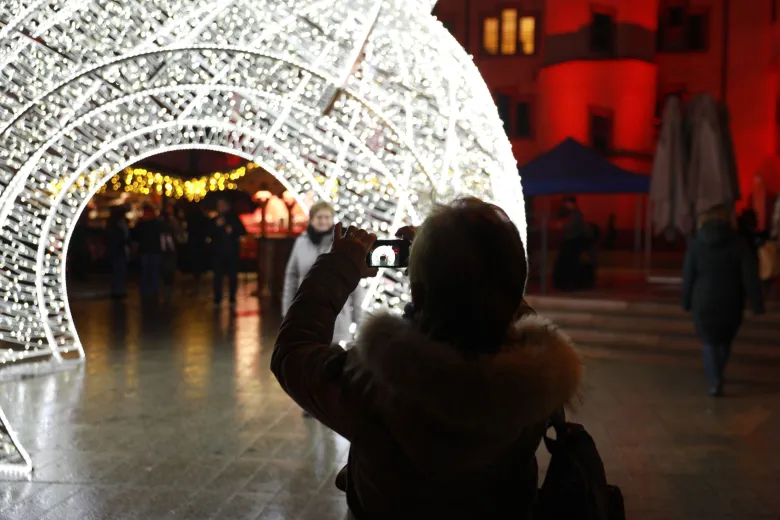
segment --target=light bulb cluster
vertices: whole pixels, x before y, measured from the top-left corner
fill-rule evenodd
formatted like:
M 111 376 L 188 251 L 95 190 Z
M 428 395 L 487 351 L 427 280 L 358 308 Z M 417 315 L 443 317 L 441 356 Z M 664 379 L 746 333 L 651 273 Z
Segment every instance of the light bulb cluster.
M 248 172 L 259 167 L 255 163 L 251 162 L 246 165 L 227 172 L 216 172 L 209 175 L 191 179 L 182 179 L 177 177 L 140 168 L 129 167 L 113 177 L 99 189 L 97 193 L 104 193 L 109 190 L 144 195 L 158 194 L 175 199 L 180 199 L 184 198 L 190 201 L 198 202 L 211 192 L 238 189 L 237 181 L 244 177 Z
M 284 0 L 98 2 L 94 0 L 40 0 L 32 10 L 13 0 L 0 4 L 0 16 L 10 23 L 0 28 L 0 267 L 0 365 L 35 360 L 57 361 L 84 354 L 67 304 L 65 257 L 73 227 L 91 197 L 105 185 L 128 185 L 123 171 L 142 159 L 166 150 L 205 149 L 234 153 L 274 174 L 304 207 L 318 198 L 331 201 L 343 221 L 357 223 L 383 235 L 406 223 L 418 223 L 434 204 L 465 194 L 486 198 L 503 206 L 525 234 L 524 206 L 514 158 L 489 92 L 470 58 L 428 10 L 430 3 L 413 0 L 355 0 L 339 2 Z M 369 282 L 367 307 L 400 307 L 407 297 L 406 281 L 392 270 Z M 133 173 L 134 188 L 179 193 L 173 182 Z

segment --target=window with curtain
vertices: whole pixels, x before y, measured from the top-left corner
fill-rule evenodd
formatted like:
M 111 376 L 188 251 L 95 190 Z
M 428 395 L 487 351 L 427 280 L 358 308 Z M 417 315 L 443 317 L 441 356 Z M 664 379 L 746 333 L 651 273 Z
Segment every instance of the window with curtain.
M 518 41 L 516 36 L 518 29 L 518 15 L 516 9 L 504 9 L 501 14 L 501 54 L 506 55 L 513 55 L 517 53 L 517 45 Z
M 519 39 L 521 46 L 522 53 L 525 55 L 533 55 L 535 51 L 536 36 L 535 32 L 536 26 L 536 19 L 532 16 L 524 16 L 520 19 L 519 30 Z
M 488 55 L 501 55 L 505 56 L 526 55 L 533 55 L 536 51 L 536 17 L 529 15 L 521 15 L 517 9 L 509 8 L 500 11 L 500 13 L 486 16 L 482 19 L 482 44 L 483 52 Z
M 494 55 L 498 55 L 499 45 L 499 19 L 495 17 L 488 17 L 483 20 L 483 49 L 487 54 Z

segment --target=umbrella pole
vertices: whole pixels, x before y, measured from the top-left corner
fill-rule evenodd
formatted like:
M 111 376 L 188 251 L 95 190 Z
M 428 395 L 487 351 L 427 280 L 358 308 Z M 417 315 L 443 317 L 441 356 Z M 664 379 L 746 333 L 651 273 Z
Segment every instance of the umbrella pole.
M 634 251 L 635 266 L 638 267 L 640 262 L 639 255 L 641 249 L 642 231 L 642 202 L 643 200 L 641 195 L 636 195 L 635 214 Z
M 649 279 L 651 271 L 652 255 L 652 216 L 651 212 L 652 208 L 652 203 L 648 195 L 645 216 L 646 220 L 645 225 L 645 274 L 647 279 Z
M 546 212 L 542 217 L 541 225 L 542 224 L 541 258 L 540 275 L 540 286 L 542 295 L 547 295 L 547 281 L 548 251 L 548 220 Z

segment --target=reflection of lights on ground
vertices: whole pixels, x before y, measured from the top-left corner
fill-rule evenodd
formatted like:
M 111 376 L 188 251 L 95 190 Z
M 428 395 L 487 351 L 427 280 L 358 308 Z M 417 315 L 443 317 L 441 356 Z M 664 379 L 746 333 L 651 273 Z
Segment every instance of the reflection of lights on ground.
M 376 266 L 396 266 L 396 254 L 394 250 L 391 246 L 380 246 L 375 249 L 372 253 L 372 264 Z

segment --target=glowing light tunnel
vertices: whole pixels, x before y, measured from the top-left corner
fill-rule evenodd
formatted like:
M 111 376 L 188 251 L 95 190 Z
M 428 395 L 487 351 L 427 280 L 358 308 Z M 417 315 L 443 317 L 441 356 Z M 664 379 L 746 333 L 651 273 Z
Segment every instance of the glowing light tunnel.
M 506 208 L 525 236 L 525 220 L 520 183 L 511 149 L 488 90 L 469 57 L 430 12 L 431 1 L 402 0 L 305 1 L 293 0 L 155 0 L 110 2 L 101 0 L 5 0 L 0 8 L 5 25 L 0 27 L 0 328 L 0 377 L 63 365 L 70 358 L 83 359 L 84 351 L 70 315 L 65 282 L 65 256 L 71 232 L 87 202 L 115 173 L 145 157 L 168 150 L 195 148 L 227 151 L 257 163 L 275 175 L 305 206 L 318 198 L 332 201 L 342 221 L 355 222 L 384 235 L 403 223 L 417 223 L 434 203 L 467 193 L 492 200 Z M 368 306 L 397 306 L 405 299 L 404 281 L 390 270 L 371 282 Z

